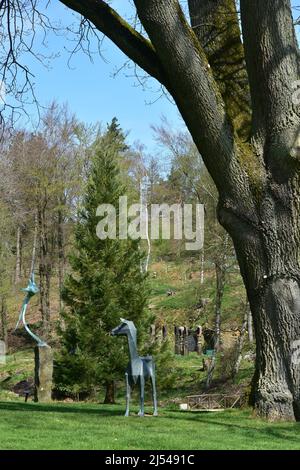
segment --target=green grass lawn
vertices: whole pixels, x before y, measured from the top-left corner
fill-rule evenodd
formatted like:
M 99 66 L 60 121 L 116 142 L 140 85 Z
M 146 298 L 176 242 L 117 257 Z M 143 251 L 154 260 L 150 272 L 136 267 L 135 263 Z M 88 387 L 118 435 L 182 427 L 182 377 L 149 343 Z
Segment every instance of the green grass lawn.
M 160 416 L 156 418 L 148 416 L 141 418 L 134 416 L 127 418 L 123 417 L 124 405 L 109 406 L 92 404 L 75 404 L 55 403 L 47 405 L 18 402 L 0 402 L 0 449 L 73 449 L 136 450 L 140 449 L 157 450 L 240 449 L 300 449 L 300 425 L 292 423 L 269 423 L 253 418 L 250 411 L 233 410 L 216 413 L 182 412 L 160 409 Z

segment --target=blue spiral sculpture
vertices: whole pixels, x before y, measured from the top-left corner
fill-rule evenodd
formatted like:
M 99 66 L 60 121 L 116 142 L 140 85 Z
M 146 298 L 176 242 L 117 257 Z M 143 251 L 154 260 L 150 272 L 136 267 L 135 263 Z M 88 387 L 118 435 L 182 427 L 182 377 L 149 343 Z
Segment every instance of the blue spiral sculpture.
M 28 326 L 26 320 L 26 312 L 30 299 L 39 292 L 39 290 L 35 282 L 34 277 L 34 273 L 32 273 L 28 284 L 26 288 L 22 288 L 21 290 L 27 293 L 26 294 L 26 295 L 23 302 L 18 321 L 16 325 L 15 330 L 16 331 L 20 323 L 22 322 L 28 334 L 36 341 L 38 346 L 41 347 L 48 346 L 46 342 L 41 339 L 41 338 L 33 333 Z

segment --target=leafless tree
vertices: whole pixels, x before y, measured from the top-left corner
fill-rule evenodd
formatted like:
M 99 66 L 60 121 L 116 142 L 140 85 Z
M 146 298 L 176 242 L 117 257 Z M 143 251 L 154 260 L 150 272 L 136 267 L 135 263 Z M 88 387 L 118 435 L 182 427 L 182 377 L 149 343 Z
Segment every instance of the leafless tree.
M 41 43 L 43 43 L 49 30 L 57 32 L 59 28 L 55 23 L 50 21 L 46 11 L 49 1 L 45 0 L 42 7 L 40 0 L 0 0 L 0 35 L 1 41 L 0 64 L 0 123 L 3 131 L 4 124 L 6 120 L 6 128 L 13 127 L 20 117 L 26 113 L 28 117 L 27 105 L 34 104 L 39 113 L 39 106 L 34 87 L 34 77 L 32 72 L 26 64 L 28 56 L 34 57 L 37 61 L 42 62 L 46 65 L 48 59 L 55 54 L 46 54 L 46 47 L 44 48 L 45 54 L 41 50 Z M 39 33 L 39 46 L 36 47 L 37 37 Z
M 38 276 L 40 291 L 40 305 L 44 334 L 49 335 L 51 313 L 50 296 L 51 279 L 56 265 L 58 270 L 59 291 L 61 291 L 63 281 L 66 257 L 65 250 L 69 235 L 70 219 L 74 218 L 76 201 L 82 182 L 82 160 L 79 148 L 80 144 L 80 125 L 74 115 L 71 114 L 66 106 L 59 106 L 53 103 L 47 112 L 42 115 L 40 127 L 40 132 L 33 134 L 26 132 L 17 132 L 8 139 L 10 143 L 1 155 L 1 168 L 3 176 L 1 198 L 8 206 L 14 222 L 17 241 L 16 246 L 16 279 L 20 281 L 21 267 L 23 256 L 21 239 L 27 235 L 30 244 L 27 259 L 24 263 L 27 267 L 27 274 L 34 269 Z

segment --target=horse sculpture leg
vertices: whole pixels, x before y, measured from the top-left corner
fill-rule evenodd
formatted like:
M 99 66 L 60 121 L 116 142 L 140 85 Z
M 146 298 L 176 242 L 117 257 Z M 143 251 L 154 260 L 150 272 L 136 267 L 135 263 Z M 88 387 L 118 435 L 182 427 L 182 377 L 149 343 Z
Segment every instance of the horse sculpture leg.
M 145 380 L 143 375 L 140 375 L 140 410 L 138 414 L 140 417 L 144 416 L 144 396 Z
M 130 399 L 131 389 L 130 387 L 128 374 L 126 371 L 125 375 L 126 383 L 126 409 L 125 416 L 128 417 L 129 415 L 129 409 Z
M 153 416 L 158 416 L 157 401 L 156 385 L 155 376 L 155 369 L 153 368 L 154 369 L 153 372 L 150 377 L 151 377 L 152 390 L 153 404 L 154 411 L 153 412 Z

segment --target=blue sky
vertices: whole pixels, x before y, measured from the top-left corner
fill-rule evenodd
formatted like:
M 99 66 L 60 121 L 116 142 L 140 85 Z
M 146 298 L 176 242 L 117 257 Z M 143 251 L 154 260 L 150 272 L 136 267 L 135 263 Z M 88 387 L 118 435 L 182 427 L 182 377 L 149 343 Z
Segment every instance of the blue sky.
M 102 49 L 106 62 L 97 53 L 92 64 L 85 53 L 79 52 L 72 58 L 69 68 L 67 64 L 70 54 L 67 49 L 71 49 L 72 44 L 67 42 L 65 38 L 49 34 L 47 39 L 48 51 L 42 45 L 42 35 L 40 32 L 37 36 L 35 47 L 43 53 L 58 53 L 59 57 L 49 61 L 50 67 L 46 68 L 32 58 L 26 58 L 26 63 L 34 74 L 35 89 L 37 98 L 42 105 L 47 105 L 54 99 L 60 103 L 68 102 L 71 110 L 82 120 L 88 123 L 93 123 L 99 121 L 103 123 L 109 122 L 114 116 L 118 118 L 123 129 L 130 131 L 129 138 L 130 143 L 137 140 L 144 144 L 150 153 L 156 153 L 161 151 L 155 143 L 150 124 L 159 124 L 161 116 L 165 115 L 174 126 L 181 128 L 182 124 L 176 107 L 163 95 L 160 99 L 159 87 L 155 80 L 149 78 L 147 82 L 147 91 L 138 85 L 136 78 L 125 76 L 133 72 L 127 70 L 119 72 L 117 76 L 113 78 L 114 72 L 124 64 L 127 59 L 109 40 L 105 39 Z M 53 21 L 60 21 L 65 25 L 78 23 L 78 16 L 65 7 L 57 0 L 51 0 L 48 14 Z M 112 5 L 122 14 L 130 16 L 130 2 L 122 0 L 112 0 Z M 33 122 L 35 119 L 35 109 L 31 108 Z M 298 0 L 293 0 L 293 5 L 297 4 Z M 44 0 L 40 3 L 49 3 Z
M 82 120 L 89 123 L 99 121 L 103 123 L 109 122 L 114 116 L 118 118 L 123 129 L 130 131 L 129 138 L 130 142 L 138 140 L 147 147 L 148 151 L 153 153 L 157 151 L 150 124 L 159 124 L 161 116 L 165 115 L 176 126 L 182 125 L 176 107 L 166 97 L 162 96 L 156 81 L 148 78 L 146 91 L 138 84 L 136 79 L 127 75 L 133 74 L 133 70 L 122 70 L 113 78 L 115 71 L 123 65 L 127 59 L 110 40 L 105 39 L 102 49 L 105 61 L 99 55 L 95 55 L 93 64 L 82 51 L 73 56 L 69 68 L 67 64 L 70 54 L 67 49 L 71 49 L 73 43 L 68 43 L 64 37 L 56 37 L 53 33 L 47 38 L 48 52 L 41 44 L 43 36 L 40 32 L 37 37 L 36 47 L 43 53 L 59 53 L 59 57 L 49 61 L 50 68 L 45 67 L 32 58 L 26 63 L 34 74 L 36 96 L 41 104 L 46 105 L 55 98 L 59 103 L 68 102 L 71 110 Z M 50 5 L 49 14 L 52 19 L 60 19 L 63 24 L 70 24 L 75 21 L 74 14 L 58 1 L 54 0 Z M 120 12 L 121 0 L 116 0 L 112 3 Z M 32 107 L 33 120 L 36 112 Z

